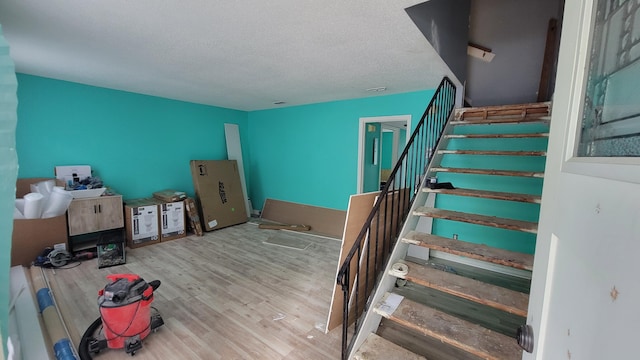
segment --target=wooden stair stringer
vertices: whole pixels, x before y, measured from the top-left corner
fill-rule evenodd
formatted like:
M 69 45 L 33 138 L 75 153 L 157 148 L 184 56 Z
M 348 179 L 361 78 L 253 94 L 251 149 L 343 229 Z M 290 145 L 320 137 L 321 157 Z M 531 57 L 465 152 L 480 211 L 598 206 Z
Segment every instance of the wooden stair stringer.
M 406 275 L 394 275 L 398 277 L 419 285 L 430 288 L 480 304 L 492 307 L 502 311 L 524 317 L 527 316 L 529 298 L 528 294 L 523 293 L 448 272 L 443 271 L 411 262 L 407 262 L 408 272 Z M 396 272 L 390 272 L 392 276 Z
M 374 308 L 375 312 L 384 317 L 401 325 L 452 346 L 456 347 L 483 359 L 494 360 L 521 360 L 522 352 L 515 339 L 506 336 L 437 310 L 392 293 L 387 293 Z M 395 309 L 386 302 L 393 296 L 403 298 Z

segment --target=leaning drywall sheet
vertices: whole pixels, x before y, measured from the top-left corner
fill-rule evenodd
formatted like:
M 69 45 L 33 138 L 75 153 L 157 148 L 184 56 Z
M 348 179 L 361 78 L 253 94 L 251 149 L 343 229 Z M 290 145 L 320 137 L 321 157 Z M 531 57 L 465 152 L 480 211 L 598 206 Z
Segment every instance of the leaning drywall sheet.
M 224 123 L 225 133 L 225 137 L 227 149 L 227 158 L 230 160 L 235 160 L 237 161 L 244 198 L 247 217 L 251 217 L 252 206 L 248 195 L 244 170 L 241 144 L 240 139 L 239 128 L 237 124 L 230 124 Z
M 336 279 L 341 266 L 354 243 L 373 207 L 376 198 L 380 192 L 371 192 L 373 193 L 357 194 L 350 197 L 342 239 L 342 243 L 338 265 L 334 279 Z M 334 288 L 333 294 L 328 316 L 326 332 L 330 331 L 342 323 L 342 313 L 344 301 L 341 287 L 336 284 Z M 353 284 L 353 277 L 355 277 L 355 263 L 354 261 L 351 273 L 350 284 Z
M 297 224 L 310 226 L 311 230 L 316 233 L 337 239 L 341 238 L 347 212 L 339 210 L 301 204 L 271 199 L 266 199 L 261 214 L 262 219 L 285 224 Z

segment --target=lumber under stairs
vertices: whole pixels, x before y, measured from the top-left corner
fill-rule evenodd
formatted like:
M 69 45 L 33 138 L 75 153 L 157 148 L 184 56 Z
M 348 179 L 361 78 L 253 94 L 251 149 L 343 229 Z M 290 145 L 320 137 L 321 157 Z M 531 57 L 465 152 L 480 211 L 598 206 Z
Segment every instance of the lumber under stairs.
M 445 132 L 426 176 L 437 178 L 437 186 L 423 187 L 415 202 L 387 268 L 387 274 L 381 280 L 351 352 L 350 359 L 420 359 L 439 360 L 462 359 L 521 359 L 523 350 L 516 341 L 517 328 L 526 322 L 533 257 L 547 144 L 550 103 L 529 104 L 457 109 Z M 444 182 L 450 182 L 453 188 L 441 187 Z

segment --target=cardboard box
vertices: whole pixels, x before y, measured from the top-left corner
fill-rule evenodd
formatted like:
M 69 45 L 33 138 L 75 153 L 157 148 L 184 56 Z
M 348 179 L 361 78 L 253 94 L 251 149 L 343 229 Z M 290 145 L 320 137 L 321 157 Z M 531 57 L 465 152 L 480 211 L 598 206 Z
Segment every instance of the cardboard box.
M 11 266 L 23 265 L 24 266 L 30 266 L 33 260 L 42 253 L 45 248 L 50 247 L 60 243 L 67 245 L 68 237 L 66 215 L 62 215 L 57 217 L 44 219 L 14 219 L 13 226 L 11 254 Z M 16 197 L 21 198 L 26 194 L 30 192 L 30 185 L 42 181 L 49 180 L 49 178 L 25 178 L 17 180 L 16 189 Z
M 198 236 L 203 236 L 203 232 L 201 223 L 197 208 L 194 199 L 190 198 L 184 199 L 185 207 L 188 219 L 188 223 L 192 231 Z
M 200 216 L 204 230 L 208 231 L 242 223 L 248 221 L 237 162 L 233 160 L 192 160 L 190 164 L 197 202 L 200 212 Z
M 159 209 L 161 238 L 161 241 L 167 241 L 182 238 L 186 236 L 185 217 L 185 205 L 183 201 L 167 202 L 160 201 L 158 205 Z
M 130 248 L 134 248 L 142 246 L 149 245 L 160 242 L 160 232 L 158 207 L 157 200 L 150 198 L 126 200 L 124 205 L 125 221 L 125 225 L 127 244 Z
M 167 203 L 174 202 L 176 202 L 184 200 L 187 198 L 186 192 L 178 191 L 170 189 L 152 193 L 153 197 L 158 199 Z

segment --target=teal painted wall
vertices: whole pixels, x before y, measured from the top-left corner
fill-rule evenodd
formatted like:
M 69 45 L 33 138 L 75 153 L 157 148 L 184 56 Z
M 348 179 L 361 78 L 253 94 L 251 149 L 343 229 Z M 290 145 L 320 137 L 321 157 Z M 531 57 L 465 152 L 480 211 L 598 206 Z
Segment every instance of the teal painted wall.
M 407 137 L 407 132 L 405 129 L 401 129 L 399 133 L 398 147 L 397 151 L 398 157 L 400 157 L 406 145 Z
M 249 139 L 251 155 L 251 200 L 254 208 L 261 209 L 266 198 L 319 206 L 342 210 L 346 210 L 349 196 L 357 192 L 358 136 L 359 118 L 365 117 L 411 114 L 413 127 L 418 122 L 433 95 L 434 89 L 409 93 L 323 103 L 277 109 L 249 112 Z
M 100 176 L 106 185 L 111 187 L 126 199 L 148 197 L 155 191 L 170 188 L 186 191 L 193 196 L 193 185 L 188 161 L 195 159 L 206 159 L 217 160 L 227 158 L 223 123 L 238 123 L 243 147 L 244 164 L 249 164 L 247 112 L 184 102 L 27 75 L 18 74 L 18 123 L 16 136 L 19 165 L 19 177 L 53 177 L 55 165 L 91 165 L 95 176 Z M 245 174 L 250 174 L 250 169 L 245 165 Z
M 451 238 L 456 233 L 460 240 L 483 243 L 490 246 L 532 254 L 535 250 L 536 235 L 527 233 L 443 220 L 434 220 L 433 233 L 442 236 Z M 436 202 L 438 208 L 537 222 L 540 204 L 536 204 L 443 195 L 438 195 Z M 452 173 L 438 173 L 438 182 L 450 182 L 457 188 L 474 188 L 498 191 L 541 195 L 543 179 L 535 178 L 456 174 Z M 501 169 L 528 171 L 544 171 L 546 157 L 501 156 L 445 155 L 442 161 L 442 166 L 447 167 Z M 450 139 L 448 149 L 525 151 L 535 151 L 546 150 L 547 138 L 513 139 Z M 489 126 L 457 126 L 454 133 L 464 134 L 515 132 L 509 128 L 514 125 L 493 125 Z M 530 124 L 526 125 L 518 125 L 520 132 L 545 132 L 549 130 L 544 124 Z
M 382 144 L 381 169 L 390 169 L 394 164 L 392 163 L 393 151 L 393 132 L 382 132 Z
M 381 139 L 382 129 L 380 123 L 366 123 L 365 128 L 363 174 L 363 185 L 362 190 L 364 193 L 378 191 L 380 186 L 379 182 L 381 166 Z
M 17 157 L 15 149 L 15 133 L 17 118 L 17 82 L 13 62 L 9 56 L 9 47 L 2 34 L 2 29 L 0 25 L 0 328 L 2 347 L 4 354 L 0 358 L 5 358 L 7 354 L 6 342 L 8 334 L 8 325 L 10 281 L 9 277 L 11 248 L 11 236 L 13 228 L 13 216 L 16 179 L 18 170 L 17 163 Z

